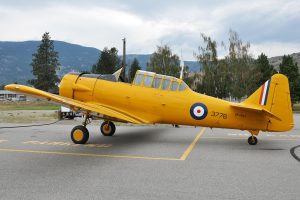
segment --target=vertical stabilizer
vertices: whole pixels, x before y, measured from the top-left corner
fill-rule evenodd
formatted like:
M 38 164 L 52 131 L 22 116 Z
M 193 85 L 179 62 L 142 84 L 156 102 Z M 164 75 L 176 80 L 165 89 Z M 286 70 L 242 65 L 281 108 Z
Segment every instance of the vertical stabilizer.
M 243 102 L 241 104 L 254 106 L 260 108 L 262 108 L 268 111 L 277 117 L 279 119 L 271 118 L 269 120 L 267 131 L 287 131 L 293 128 L 294 124 L 293 119 L 292 107 L 291 103 L 289 85 L 288 79 L 285 75 L 279 74 L 275 74 L 268 80 L 257 90 L 248 98 Z

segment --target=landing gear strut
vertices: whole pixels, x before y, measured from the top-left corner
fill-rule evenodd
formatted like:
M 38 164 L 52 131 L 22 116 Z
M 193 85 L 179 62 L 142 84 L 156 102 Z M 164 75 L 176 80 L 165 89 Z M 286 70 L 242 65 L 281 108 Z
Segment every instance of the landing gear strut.
M 115 132 L 116 128 L 113 122 L 109 121 L 104 121 L 101 125 L 100 129 L 103 136 L 113 136 Z
M 71 132 L 71 137 L 72 141 L 76 144 L 84 144 L 88 141 L 89 137 L 89 132 L 87 128 L 85 127 L 90 123 L 91 123 L 89 114 L 87 113 L 85 116 L 85 118 L 83 124 L 74 127 Z M 104 121 L 102 124 L 100 129 L 103 135 L 106 136 L 113 136 L 115 132 L 116 128 L 113 122 L 109 121 Z
M 253 135 L 249 137 L 248 140 L 249 145 L 256 145 L 258 141 L 258 139 Z
M 76 144 L 84 144 L 88 141 L 89 137 L 89 132 L 87 128 L 86 129 L 86 125 L 90 123 L 89 115 L 87 114 L 86 113 L 85 119 L 83 123 L 83 125 L 79 125 L 74 127 L 71 132 L 71 137 L 72 141 Z

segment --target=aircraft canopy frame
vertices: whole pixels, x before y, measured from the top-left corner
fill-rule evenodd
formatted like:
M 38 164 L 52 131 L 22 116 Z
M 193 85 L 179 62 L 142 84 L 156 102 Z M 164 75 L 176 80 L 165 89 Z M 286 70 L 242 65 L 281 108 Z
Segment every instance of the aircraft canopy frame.
M 168 91 L 184 91 L 188 89 L 190 89 L 189 88 L 186 83 L 182 80 L 174 77 L 155 73 L 142 70 L 137 70 L 134 79 L 132 83 L 134 85 L 140 86 L 157 89 Z

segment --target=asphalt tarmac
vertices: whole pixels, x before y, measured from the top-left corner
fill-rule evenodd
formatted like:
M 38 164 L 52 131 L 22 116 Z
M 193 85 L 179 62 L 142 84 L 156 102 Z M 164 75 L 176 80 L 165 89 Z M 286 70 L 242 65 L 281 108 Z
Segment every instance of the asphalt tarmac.
M 0 199 L 148 199 L 286 199 L 300 199 L 300 115 L 295 115 L 296 126 L 292 131 L 285 133 L 262 133 L 258 136 L 259 142 L 255 147 L 247 144 L 248 133 L 244 131 L 188 127 L 173 128 L 169 126 L 117 126 L 117 131 L 113 137 L 105 137 L 101 135 L 97 125 L 88 126 L 90 133 L 90 138 L 87 145 L 74 145 L 70 139 L 70 131 L 77 122 L 66 123 L 60 122 L 52 125 L 9 129 L 0 129 Z M 8 124 L 0 124 L 2 128 Z

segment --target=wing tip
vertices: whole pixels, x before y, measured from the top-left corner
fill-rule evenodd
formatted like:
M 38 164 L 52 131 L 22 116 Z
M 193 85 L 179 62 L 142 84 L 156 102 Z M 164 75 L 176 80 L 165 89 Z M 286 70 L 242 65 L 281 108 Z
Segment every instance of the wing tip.
M 15 91 L 19 89 L 21 87 L 17 84 L 9 84 L 5 86 L 4 89 L 10 91 Z

